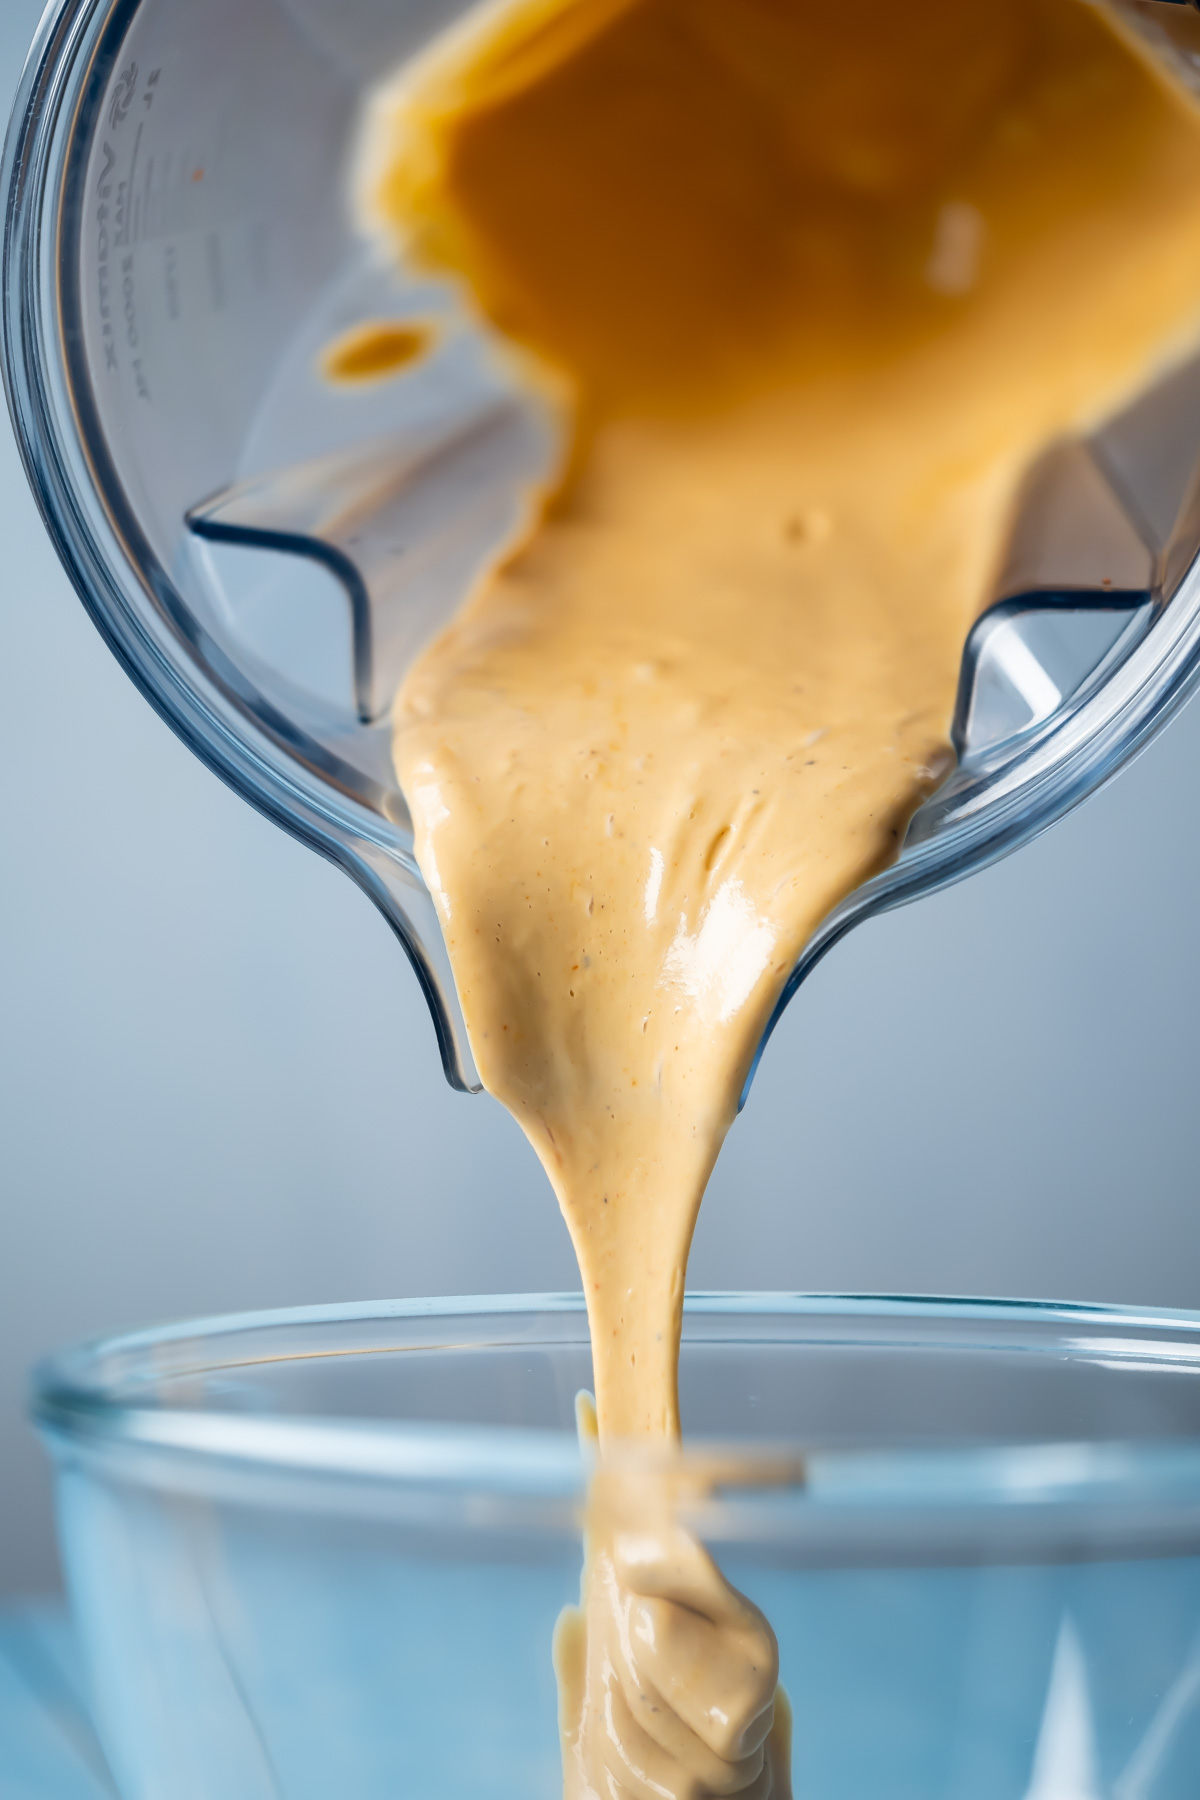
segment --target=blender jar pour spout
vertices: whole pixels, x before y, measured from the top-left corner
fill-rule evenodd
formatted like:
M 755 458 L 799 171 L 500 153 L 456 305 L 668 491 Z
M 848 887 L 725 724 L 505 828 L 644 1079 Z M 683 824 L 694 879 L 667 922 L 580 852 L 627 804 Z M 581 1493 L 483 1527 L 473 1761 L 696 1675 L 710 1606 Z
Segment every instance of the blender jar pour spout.
M 1024 482 L 993 597 L 966 639 L 951 737 L 959 760 L 955 777 L 914 819 L 904 851 L 934 844 L 972 790 L 1018 742 L 1026 742 L 1099 685 L 1150 627 L 1155 613 L 1175 593 L 1200 543 L 1200 365 L 1200 359 L 1173 374 L 1087 440 L 1063 440 L 1042 457 Z M 330 568 L 344 588 L 352 635 L 356 710 L 363 727 L 386 719 L 399 680 L 442 612 L 421 603 L 423 592 L 464 591 L 464 570 L 485 566 L 508 521 L 493 502 L 506 470 L 525 473 L 531 493 L 551 454 L 548 439 L 512 401 L 499 403 L 436 442 L 422 459 L 395 444 L 377 443 L 238 482 L 187 514 L 192 531 L 211 541 L 290 553 Z M 887 876 L 856 894 L 811 944 L 788 992 L 846 928 L 886 898 Z M 480 492 L 493 495 L 492 507 L 476 508 L 475 556 L 437 563 L 438 529 L 454 532 Z M 426 534 L 436 547 L 421 553 Z
M 4 374 L 19 445 L 46 522 L 84 603 L 131 675 L 181 737 L 253 804 L 348 871 L 382 910 L 405 944 L 429 1001 L 450 1081 L 479 1090 L 441 932 L 414 858 L 411 821 L 392 769 L 388 713 L 406 669 L 486 569 L 528 529 L 531 503 L 562 455 L 561 423 L 504 362 L 449 286 L 369 254 L 353 230 L 345 192 L 364 93 L 468 9 L 458 0 L 65 0 L 47 13 L 24 74 L 5 150 Z M 805 949 L 778 1010 L 820 956 L 858 920 L 953 880 L 1032 837 L 1114 772 L 1189 693 L 1200 671 L 1200 484 L 1200 363 L 1176 373 L 1089 440 L 1058 445 L 1029 476 L 992 601 L 966 642 L 954 732 L 958 768 L 914 818 L 898 862 L 839 906 Z M 388 382 L 338 386 L 321 376 L 321 353 L 342 334 L 377 320 L 418 324 L 429 352 Z M 1200 68 L 1200 23 L 1189 6 L 1130 0 L 1115 10 L 1193 86 Z

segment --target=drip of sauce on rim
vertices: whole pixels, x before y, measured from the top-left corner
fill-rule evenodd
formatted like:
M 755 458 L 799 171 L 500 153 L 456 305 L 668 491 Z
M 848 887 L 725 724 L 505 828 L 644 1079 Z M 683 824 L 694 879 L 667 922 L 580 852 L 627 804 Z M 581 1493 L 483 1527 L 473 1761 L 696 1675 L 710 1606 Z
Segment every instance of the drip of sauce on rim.
M 678 1438 L 677 1366 L 685 1269 L 697 1208 L 767 1021 L 805 941 L 841 898 L 895 858 L 911 815 L 951 766 L 948 731 L 964 636 L 988 595 L 1021 477 L 1056 436 L 1089 428 L 1195 345 L 1200 327 L 1200 118 L 1097 9 L 1078 0 L 932 0 L 902 8 L 887 0 L 514 0 L 473 15 L 379 97 L 370 140 L 371 213 L 421 266 L 458 277 L 473 309 L 572 412 L 569 467 L 527 542 L 487 578 L 410 672 L 396 701 L 394 754 L 483 1082 L 518 1118 L 548 1171 L 576 1247 L 589 1309 L 601 1441 Z M 676 1698 L 630 1726 L 690 1770 L 691 1793 L 779 1791 L 785 1779 L 756 1735 L 775 1676 L 762 1668 L 727 1728 L 706 1730 Z M 626 1630 L 635 1589 L 609 1534 L 587 1589 L 575 1668 Z M 619 1756 L 599 1727 L 578 1761 L 579 1791 L 665 1791 Z M 714 1568 L 703 1615 L 720 1639 L 736 1609 Z M 603 1706 L 595 1670 L 580 1677 L 580 1717 Z M 639 1675 L 609 1671 L 633 1711 Z
M 321 372 L 329 382 L 347 385 L 367 384 L 391 378 L 421 360 L 433 345 L 433 329 L 425 323 L 383 320 L 356 324 L 326 347 L 320 358 Z

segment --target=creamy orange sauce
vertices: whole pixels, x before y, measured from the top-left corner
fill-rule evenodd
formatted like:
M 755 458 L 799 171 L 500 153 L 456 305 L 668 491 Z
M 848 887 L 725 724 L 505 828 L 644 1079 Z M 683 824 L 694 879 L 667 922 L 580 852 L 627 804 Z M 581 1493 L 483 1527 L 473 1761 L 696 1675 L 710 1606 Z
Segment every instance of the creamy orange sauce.
M 495 8 L 433 55 L 379 105 L 376 208 L 419 260 L 462 277 L 483 317 L 567 384 L 578 418 L 573 474 L 532 543 L 485 584 L 409 675 L 396 707 L 395 762 L 416 823 L 418 859 L 437 900 L 481 1075 L 527 1130 L 559 1195 L 586 1276 L 602 1436 L 676 1431 L 674 1372 L 684 1265 L 698 1200 L 779 987 L 814 926 L 848 890 L 894 857 L 910 814 L 948 767 L 947 730 L 963 639 L 986 594 L 1017 480 L 1050 438 L 1101 417 L 1196 336 L 1200 246 L 1197 120 L 1079 0 L 831 7 L 816 0 L 540 0 Z
M 547 1168 L 576 1247 L 589 1307 L 601 1441 L 678 1436 L 676 1376 L 685 1267 L 697 1209 L 764 1027 L 803 944 L 838 900 L 896 856 L 910 816 L 951 765 L 947 734 L 964 637 L 990 590 L 1021 475 L 1056 436 L 1090 427 L 1200 335 L 1200 120 L 1097 8 L 1077 0 L 931 0 L 836 7 L 823 0 L 514 0 L 474 14 L 379 98 L 371 140 L 371 215 L 421 265 L 459 278 L 476 314 L 571 413 L 570 465 L 528 544 L 487 579 L 409 674 L 395 706 L 395 757 L 484 1083 L 517 1117 Z M 690 1720 L 693 1792 L 771 1791 L 755 1688 L 726 1733 Z M 618 1642 L 633 1590 L 613 1545 L 589 1592 L 610 1623 L 589 1640 Z M 583 1782 L 649 1792 L 648 1777 L 616 1772 L 611 1743 Z M 668 1757 L 683 1699 L 649 1733 Z M 710 1587 L 709 1616 L 735 1602 Z

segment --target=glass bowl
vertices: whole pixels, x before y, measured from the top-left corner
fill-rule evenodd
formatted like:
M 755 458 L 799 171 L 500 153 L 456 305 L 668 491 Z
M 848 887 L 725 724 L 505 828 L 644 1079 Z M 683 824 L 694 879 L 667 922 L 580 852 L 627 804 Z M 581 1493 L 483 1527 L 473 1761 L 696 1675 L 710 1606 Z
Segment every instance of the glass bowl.
M 150 1330 L 66 1352 L 37 1373 L 33 1411 L 55 1461 L 63 1559 L 103 1741 L 125 1800 L 401 1800 L 548 1800 L 562 1792 L 551 1639 L 560 1609 L 578 1598 L 586 1466 L 575 1435 L 575 1397 L 591 1380 L 583 1299 L 570 1295 L 418 1301 L 261 1314 Z M 1190 1800 L 1200 1791 L 1200 1316 L 1003 1302 L 711 1294 L 688 1300 L 680 1371 L 689 1455 L 723 1446 L 724 1485 L 694 1506 L 691 1521 L 727 1574 L 772 1620 L 794 1716 L 794 1789 L 810 1800 Z M 754 1473 L 774 1456 L 792 1477 L 766 1486 Z

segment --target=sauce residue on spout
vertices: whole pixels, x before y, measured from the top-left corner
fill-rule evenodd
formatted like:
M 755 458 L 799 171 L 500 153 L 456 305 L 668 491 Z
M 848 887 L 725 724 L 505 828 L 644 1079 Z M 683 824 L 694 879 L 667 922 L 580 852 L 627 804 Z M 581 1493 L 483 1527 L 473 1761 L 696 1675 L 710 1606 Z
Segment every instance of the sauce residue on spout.
M 684 1270 L 699 1202 L 765 1026 L 804 943 L 837 902 L 897 855 L 910 816 L 951 766 L 947 735 L 963 641 L 990 588 L 1021 475 L 1056 436 L 1090 427 L 1196 344 L 1200 322 L 1200 119 L 1099 9 L 1080 0 L 895 1 L 736 0 L 515 0 L 473 13 L 378 99 L 370 137 L 370 213 L 421 266 L 457 277 L 474 312 L 572 414 L 571 455 L 539 525 L 412 668 L 396 701 L 394 752 L 483 1082 L 519 1119 L 553 1182 L 580 1261 L 591 1325 L 600 1439 L 674 1439 Z

